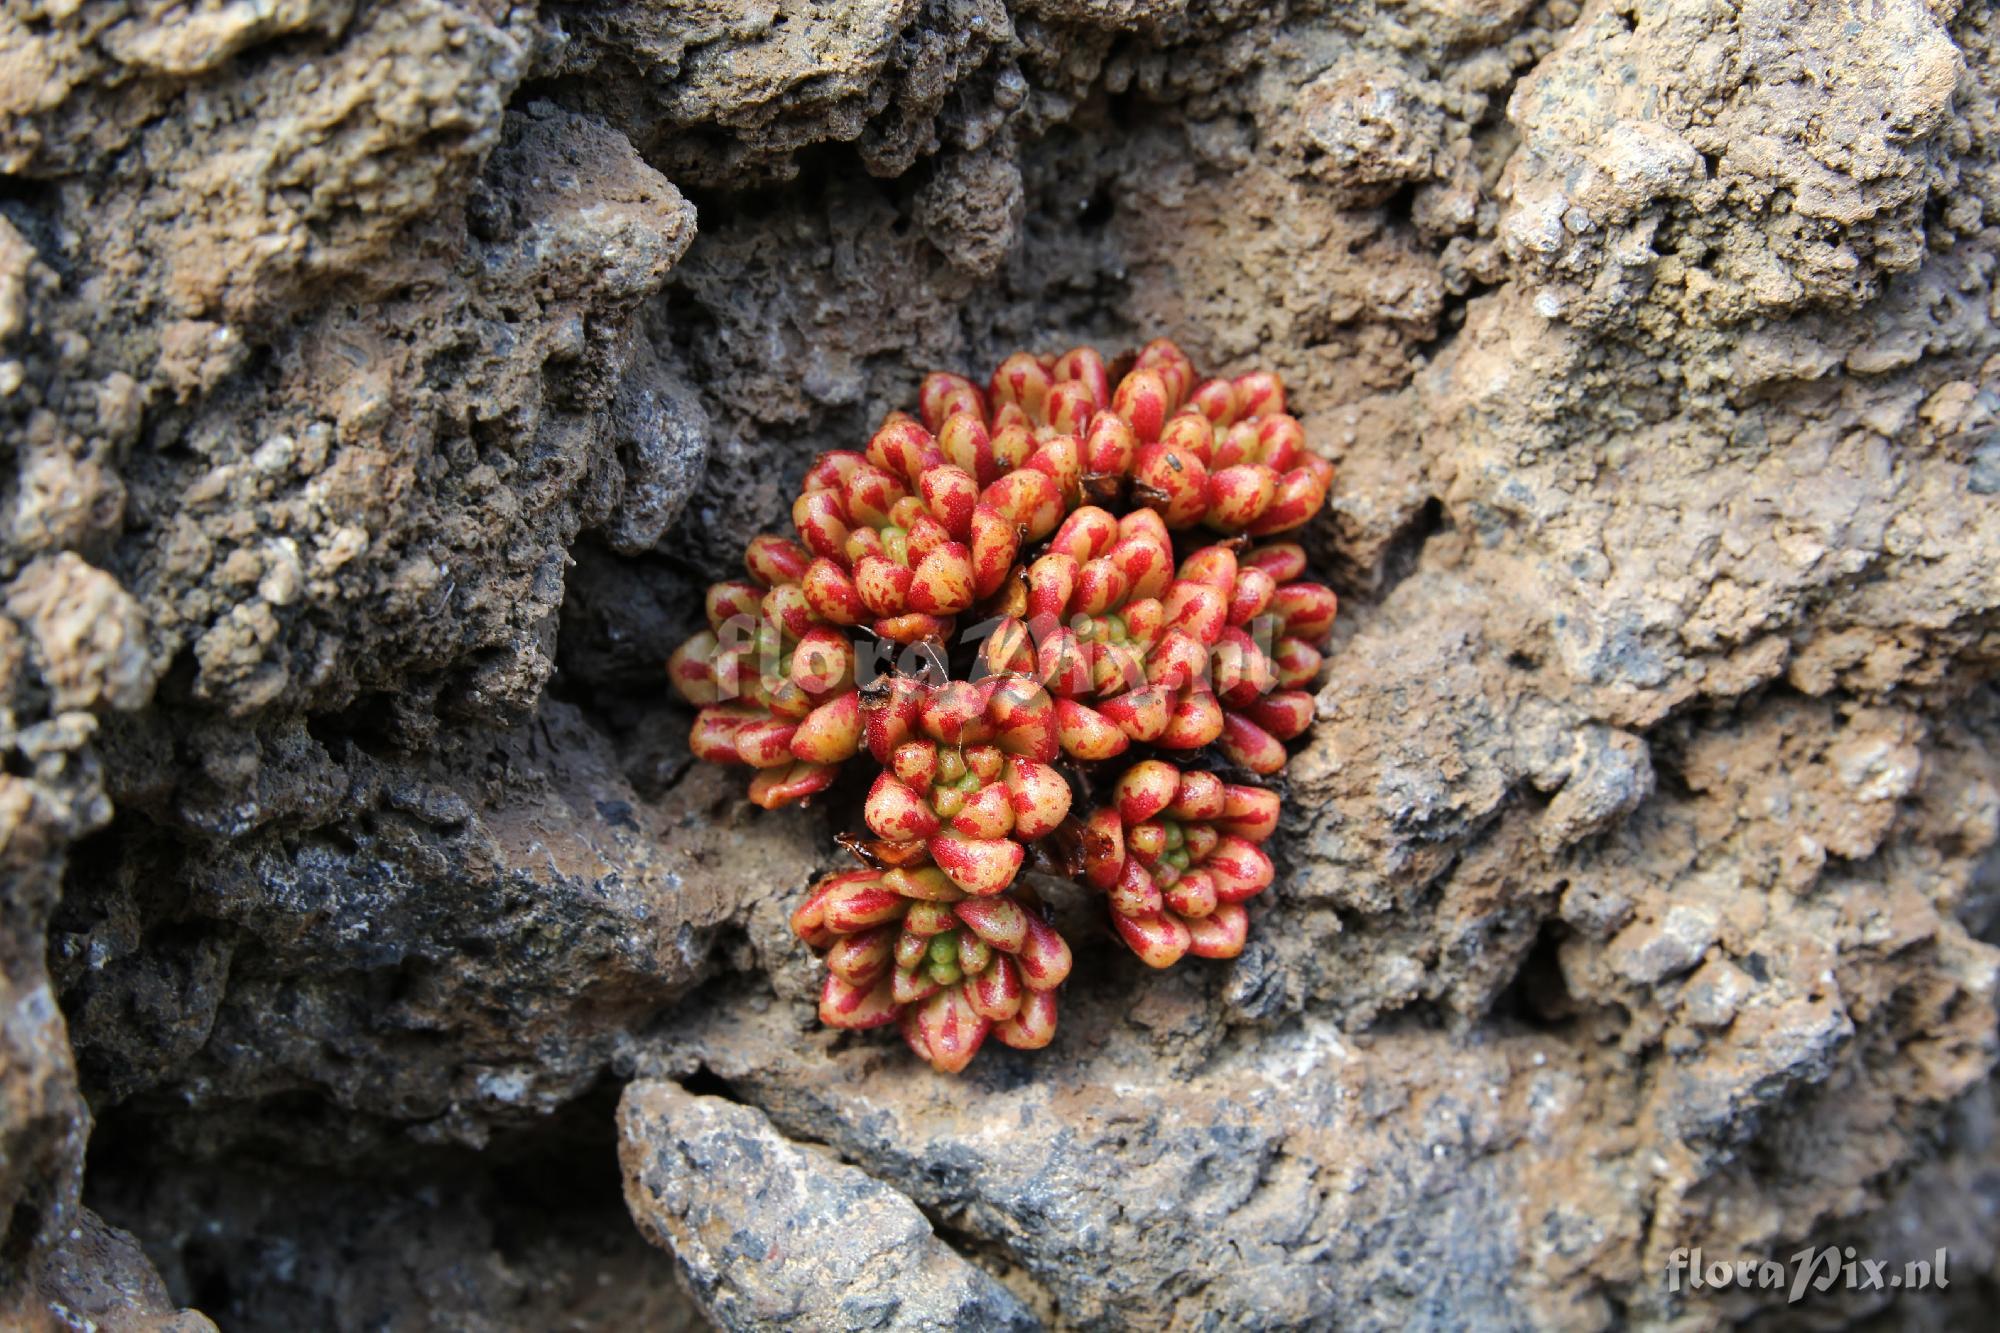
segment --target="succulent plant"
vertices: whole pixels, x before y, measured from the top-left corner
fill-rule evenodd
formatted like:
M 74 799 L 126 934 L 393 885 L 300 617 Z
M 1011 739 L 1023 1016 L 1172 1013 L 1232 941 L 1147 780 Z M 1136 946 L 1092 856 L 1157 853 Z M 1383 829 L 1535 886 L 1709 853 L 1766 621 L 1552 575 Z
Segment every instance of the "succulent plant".
M 866 704 L 869 750 L 886 766 L 875 780 L 865 804 L 865 819 L 876 836 L 889 842 L 922 844 L 933 862 L 963 891 L 977 895 L 994 894 L 1011 884 L 1025 857 L 1023 844 L 1054 832 L 1069 814 L 1071 795 L 1068 783 L 1050 764 L 1056 757 L 1056 718 L 1048 692 L 1022 676 L 989 676 L 978 682 L 955 682 L 877 697 Z
M 973 897 L 934 864 L 850 871 L 821 880 L 791 917 L 795 934 L 823 957 L 827 967 L 819 1004 L 820 1019 L 831 1027 L 865 1029 L 898 1022 L 911 1049 L 943 1073 L 962 1070 L 989 1034 L 1013 1048 L 1032 1049 L 1047 1045 L 1056 1028 L 1055 991 L 1071 972 L 1071 950 L 1030 899 L 1011 891 Z
M 973 469 L 953 462 L 940 441 L 913 418 L 897 413 L 878 430 L 865 453 L 831 451 L 820 455 L 807 474 L 792 517 L 813 558 L 802 575 L 807 603 L 826 623 L 868 626 L 877 637 L 901 643 L 947 639 L 954 617 L 1001 587 L 1023 543 L 1048 536 L 1066 509 L 1056 473 L 1075 469 L 1046 450 L 1030 450 L 1004 467 L 975 452 L 966 455 Z
M 1181 672 L 1165 682 L 1157 678 L 1158 664 L 1170 658 L 1200 665 L 1200 647 L 1169 625 L 1161 595 L 1170 591 L 1172 544 L 1158 515 L 1143 508 L 1117 520 L 1100 507 L 1087 506 L 1074 511 L 998 607 L 1003 614 L 981 649 L 984 668 L 1032 674 L 1054 695 L 1059 745 L 1072 758 L 1095 761 L 1120 754 L 1134 742 L 1192 750 L 1216 740 L 1222 725 L 1222 711 L 1209 689 L 1206 668 Z
M 1232 379 L 1195 380 L 1193 366 L 1174 344 L 1158 339 L 1143 349 L 1113 397 L 1140 443 L 1130 468 L 1135 490 L 1141 501 L 1161 512 L 1170 528 L 1177 530 L 1203 524 L 1218 531 L 1262 537 L 1299 527 L 1324 505 L 1333 477 L 1332 465 L 1307 449 L 1302 425 L 1285 411 L 1283 384 L 1273 372 L 1257 371 Z
M 982 647 L 984 667 L 1033 674 L 1056 696 L 1060 745 L 1072 757 L 1092 760 L 1113 757 L 1135 742 L 1183 752 L 1218 743 L 1229 760 L 1258 774 L 1275 774 L 1285 763 L 1284 743 L 1302 733 L 1311 720 L 1312 699 L 1304 689 L 1322 664 L 1318 647 L 1330 632 L 1338 601 L 1325 585 L 1295 581 L 1306 565 L 1302 548 L 1288 543 L 1260 548 L 1239 559 L 1234 541 L 1211 545 L 1192 553 L 1168 583 L 1172 548 L 1156 514 L 1144 509 L 1115 520 L 1104 510 L 1089 506 L 1073 513 L 1001 608 L 1006 612 Z
M 1000 364 L 984 396 L 962 376 L 933 375 L 926 381 L 921 405 L 927 427 L 960 446 L 946 451 L 956 457 L 993 457 L 999 466 L 1053 446 L 1067 458 L 1073 441 L 1081 489 L 1097 500 L 1127 496 L 1161 514 L 1169 528 L 1177 530 L 1203 524 L 1222 532 L 1266 536 L 1298 528 L 1322 507 L 1332 482 L 1333 465 L 1308 450 L 1302 425 L 1285 411 L 1283 383 L 1273 372 L 1259 371 L 1229 379 L 1197 380 L 1192 363 L 1172 342 L 1160 338 L 1143 347 L 1114 389 L 1103 359 L 1086 347 L 1047 360 L 1019 352 Z
M 763 535 L 750 542 L 745 562 L 752 579 L 711 584 L 704 603 L 709 626 L 679 647 L 668 660 L 669 680 L 684 699 L 700 708 L 689 741 L 695 756 L 711 762 L 748 765 L 758 770 L 749 790 L 753 802 L 774 809 L 824 789 L 834 778 L 838 765 L 858 752 L 861 736 L 855 648 L 844 632 L 821 622 L 808 606 L 798 579 L 810 563 L 806 551 L 795 542 Z
M 929 375 L 921 388 L 919 409 L 924 426 L 935 434 L 944 455 L 986 481 L 1022 467 L 1040 471 L 1053 481 L 1066 510 L 1081 502 L 1087 478 L 1123 478 L 1137 450 L 1128 426 L 1112 411 L 1108 369 L 1095 349 L 1081 348 L 1047 360 L 1022 352 L 1009 357 L 996 369 L 984 393 L 964 377 L 940 371 Z
M 1164 607 L 1168 626 L 1204 648 L 1213 689 L 1224 710 L 1217 744 L 1227 760 L 1258 775 L 1275 775 L 1286 765 L 1284 743 L 1302 734 L 1311 722 L 1313 699 L 1306 689 L 1323 663 L 1319 648 L 1330 634 L 1337 611 L 1337 597 L 1326 585 L 1297 581 L 1305 566 L 1304 549 L 1289 543 L 1254 549 L 1241 559 L 1229 543 L 1199 549 L 1183 560 Z M 1194 658 L 1156 674 L 1163 683 L 1175 680 L 1174 670 L 1195 670 Z
M 1260 846 L 1275 829 L 1280 802 L 1274 791 L 1228 782 L 1207 771 L 1186 772 L 1155 758 L 1133 765 L 1116 781 L 1112 802 L 1091 813 L 1084 827 L 1085 879 L 1107 893 L 1114 927 L 1136 955 L 1153 967 L 1168 967 L 1187 953 L 1210 958 L 1230 958 L 1243 951 L 1248 920 L 1242 903 L 1264 890 L 1273 881 L 1273 865 Z
M 862 809 L 872 839 L 842 835 L 866 866 L 819 882 L 793 917 L 794 930 L 828 962 L 819 1014 L 832 1027 L 900 1025 L 910 1047 L 940 1071 L 962 1070 L 988 1035 L 1022 1049 L 1047 1044 L 1071 954 L 1019 876 L 1036 839 L 1081 849 L 1081 874 L 1106 894 L 1115 930 L 1146 963 L 1165 967 L 1186 954 L 1222 958 L 1242 951 L 1249 921 L 1241 903 L 1271 883 L 1272 864 L 1259 846 L 1276 826 L 1278 795 L 1207 772 L 1201 754 L 1256 775 L 1276 775 L 1312 716 L 1311 686 L 1338 607 L 1332 590 L 1306 580 L 1301 546 L 1252 541 L 1298 528 L 1323 506 L 1334 470 L 1311 451 L 1273 373 L 1203 380 L 1174 343 L 1156 339 L 1115 372 L 1095 350 L 1007 357 L 984 385 L 941 371 L 922 381 L 915 415 L 892 412 L 862 450 L 821 453 L 808 471 L 792 512 L 799 539 L 759 536 L 745 553 L 749 579 L 714 584 L 706 600 L 708 625 L 669 659 L 671 682 L 699 710 L 689 742 L 698 758 L 753 766 L 752 800 L 772 808 L 830 787 L 842 762 L 866 750 L 877 769 Z M 1108 804 L 1080 822 L 1071 815 L 1072 777 L 1134 750 Z M 897 668 L 877 674 L 879 643 L 900 654 Z

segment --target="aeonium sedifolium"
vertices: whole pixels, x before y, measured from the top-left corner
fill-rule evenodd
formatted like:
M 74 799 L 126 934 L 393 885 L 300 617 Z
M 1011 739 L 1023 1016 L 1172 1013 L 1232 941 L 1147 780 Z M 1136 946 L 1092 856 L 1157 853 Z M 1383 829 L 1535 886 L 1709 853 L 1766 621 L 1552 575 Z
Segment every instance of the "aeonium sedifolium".
M 1274 372 L 1202 379 L 1174 343 L 1156 339 L 1117 367 L 1088 347 L 1053 357 L 1013 354 L 982 384 L 946 371 L 924 378 L 914 414 L 892 413 L 862 449 L 829 451 L 810 465 L 791 513 L 798 537 L 759 536 L 745 553 L 748 577 L 709 589 L 706 627 L 672 655 L 670 680 L 698 711 L 689 742 L 698 758 L 752 767 L 751 799 L 771 808 L 824 794 L 849 759 L 873 769 L 862 804 L 864 868 L 820 881 L 793 923 L 827 962 L 820 1016 L 832 1027 L 865 1028 L 900 1021 L 910 1046 L 938 1069 L 960 1070 L 989 1035 L 1018 1048 L 1047 1044 L 1071 954 L 1022 878 L 1032 844 L 1067 846 L 1042 869 L 1070 869 L 1104 893 L 1114 931 L 1149 965 L 1240 953 L 1250 926 L 1245 904 L 1275 879 L 1263 845 L 1277 825 L 1279 795 L 1258 784 L 1278 776 L 1313 714 L 1311 691 L 1338 611 L 1332 590 L 1307 579 L 1305 547 L 1287 539 L 1325 506 L 1334 468 L 1310 449 Z M 1113 797 L 1072 815 L 1074 783 Z

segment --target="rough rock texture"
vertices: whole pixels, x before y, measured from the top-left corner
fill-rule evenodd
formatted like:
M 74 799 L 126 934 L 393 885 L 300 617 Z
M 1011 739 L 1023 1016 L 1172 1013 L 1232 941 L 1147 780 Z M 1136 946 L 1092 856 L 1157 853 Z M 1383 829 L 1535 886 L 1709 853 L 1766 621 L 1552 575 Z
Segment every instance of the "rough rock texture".
M 214 1333 L 215 1324 L 199 1313 L 175 1308 L 165 1285 L 134 1238 L 84 1209 L 62 1241 L 37 1255 L 28 1280 L 10 1293 L 6 1312 L 12 1327 L 57 1329 L 90 1328 L 119 1333 Z
M 691 1095 L 674 1082 L 639 1082 L 629 1085 L 620 1106 L 620 1135 L 628 1204 L 643 1234 L 676 1255 L 687 1286 L 705 1313 L 726 1327 L 938 1329 L 1033 1329 L 1037 1322 L 1011 1293 L 938 1240 L 911 1199 L 861 1171 L 783 1138 L 760 1111 L 718 1098 Z
M 337 1153 L 315 1163 L 292 1149 L 294 1135 L 237 1141 L 218 1154 L 212 1141 L 164 1146 L 105 1122 L 92 1156 L 94 1202 L 133 1229 L 170 1289 L 186 1291 L 223 1328 L 326 1329 L 455 1329 L 486 1333 L 515 1329 L 641 1329 L 675 1333 L 703 1325 L 672 1279 L 672 1263 L 633 1229 L 619 1192 L 613 1125 L 614 1096 L 599 1088 L 522 1129 L 498 1132 L 479 1152 L 436 1146 L 378 1148 L 366 1173 L 348 1171 Z
M 1989 6 L 1922 0 L 1849 7 L 1649 0 L 901 0 L 732 4 L 89 0 L 0 12 L 0 1318 L 34 1327 L 681 1327 L 699 1316 L 639 1227 L 674 1247 L 695 1304 L 723 1323 L 1002 1320 L 1080 1327 L 1714 1326 L 1756 1317 L 1945 1328 L 1989 1307 L 1997 1268 L 2000 842 L 2000 34 Z M 856 793 L 809 811 L 755 812 L 735 776 L 692 766 L 659 664 L 819 449 L 853 445 L 935 365 L 979 372 L 1016 346 L 1126 348 L 1165 332 L 1218 371 L 1273 364 L 1341 479 L 1306 541 L 1345 599 L 1335 652 L 1243 958 L 1155 976 L 1121 953 L 1085 897 L 1049 884 L 1079 958 L 1052 1049 L 988 1054 L 960 1081 L 922 1074 L 892 1042 L 816 1031 L 810 965 L 783 923 Z M 1812 1242 L 1895 1260 L 1952 1251 L 1948 1293 L 1687 1293 L 1664 1285 L 1671 1252 L 1783 1257 Z M 850 1312 L 786 1256 L 846 1217 L 863 1232 L 825 1250 L 883 1300 Z

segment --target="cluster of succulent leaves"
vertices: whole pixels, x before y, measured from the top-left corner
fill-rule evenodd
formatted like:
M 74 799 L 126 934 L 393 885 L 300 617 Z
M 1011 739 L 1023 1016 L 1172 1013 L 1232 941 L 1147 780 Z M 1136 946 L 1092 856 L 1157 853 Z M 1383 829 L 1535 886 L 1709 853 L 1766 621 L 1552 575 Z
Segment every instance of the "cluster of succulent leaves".
M 1047 1045 L 1073 955 L 1021 874 L 1029 859 L 1102 890 L 1115 932 L 1150 966 L 1237 955 L 1247 940 L 1246 902 L 1273 881 L 1263 844 L 1278 824 L 1279 795 L 1266 787 L 1311 719 L 1311 686 L 1337 609 L 1333 592 L 1306 580 L 1303 548 L 1275 539 L 1322 509 L 1334 469 L 1309 450 L 1275 373 L 1200 380 L 1178 347 L 1156 339 L 1116 375 L 1094 349 L 1007 358 L 984 387 L 944 371 L 924 379 L 916 416 L 893 412 L 862 451 L 826 452 L 808 470 L 792 513 L 798 537 L 758 536 L 745 552 L 747 578 L 710 587 L 706 628 L 672 654 L 669 680 L 698 711 L 690 742 L 697 758 L 751 767 L 750 799 L 769 809 L 812 798 L 864 751 L 877 769 L 862 812 L 869 834 L 843 837 L 862 867 L 820 881 L 792 917 L 795 932 L 827 965 L 818 1012 L 827 1025 L 855 1030 L 899 1023 L 909 1047 L 939 1070 L 961 1070 L 988 1037 L 1021 1049 Z M 1109 794 L 1096 809 L 1071 811 L 1077 791 Z

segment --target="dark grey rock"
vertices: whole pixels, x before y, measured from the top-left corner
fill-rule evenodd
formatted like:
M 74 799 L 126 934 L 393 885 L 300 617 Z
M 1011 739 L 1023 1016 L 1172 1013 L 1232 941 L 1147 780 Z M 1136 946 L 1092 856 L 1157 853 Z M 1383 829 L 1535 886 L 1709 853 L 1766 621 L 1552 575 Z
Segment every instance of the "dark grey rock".
M 856 1168 L 784 1138 L 756 1108 L 689 1093 L 670 1081 L 639 1081 L 627 1086 L 619 1112 L 627 1202 L 642 1232 L 675 1254 L 686 1282 L 705 1313 L 730 1330 L 767 1328 L 924 1330 L 937 1333 L 964 1328 L 1030 1331 L 1041 1326 L 1005 1287 L 949 1249 L 910 1199 Z

